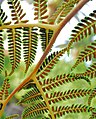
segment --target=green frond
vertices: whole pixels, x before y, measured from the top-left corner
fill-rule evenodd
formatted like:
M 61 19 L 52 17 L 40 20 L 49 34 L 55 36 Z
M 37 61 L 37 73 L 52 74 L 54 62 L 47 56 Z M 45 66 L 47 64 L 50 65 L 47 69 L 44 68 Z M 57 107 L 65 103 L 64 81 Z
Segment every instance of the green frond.
M 35 17 L 34 20 L 38 20 L 38 22 L 45 23 L 47 23 L 47 17 L 48 19 L 47 10 L 47 4 L 48 0 L 34 0 L 34 5 L 35 9 L 34 7 L 34 13 Z
M 62 0 L 61 4 L 57 7 L 56 11 L 53 13 L 51 17 L 50 16 L 48 20 L 50 24 L 57 24 L 61 22 L 66 16 L 68 13 L 69 15 L 69 13 L 72 9 L 74 6 L 74 4 L 75 6 L 77 2 L 78 4 L 79 0 L 74 0 L 64 1 Z
M 48 74 L 50 71 L 54 66 L 57 62 L 58 60 L 59 62 L 59 58 L 65 53 L 67 49 L 66 48 L 59 51 L 53 53 L 46 58 L 43 63 L 40 67 L 40 69 L 38 71 L 37 77 L 40 78 L 40 77 L 43 78 L 47 75 L 48 75 Z
M 88 112 L 92 112 L 94 109 L 94 108 L 84 105 L 79 104 L 81 105 L 74 105 L 74 104 L 71 106 L 58 106 L 54 107 L 53 105 L 52 110 L 54 113 L 54 115 L 56 119 L 66 114 L 70 114 L 73 113 L 73 114 L 77 113 L 81 113 L 86 112 L 84 113 Z
M 38 44 L 38 32 L 37 34 L 38 31 L 37 30 L 39 29 L 35 28 L 30 28 L 32 27 L 28 28 L 27 27 L 23 28 L 23 46 L 24 54 L 24 58 L 26 65 L 26 70 L 25 71 L 26 73 L 30 65 L 34 62 L 36 54 L 36 52 Z
M 69 90 L 64 92 L 58 91 L 60 92 L 55 92 L 50 94 L 46 93 L 46 96 L 48 99 L 49 104 L 54 103 L 56 103 L 64 100 L 64 101 L 69 99 L 78 98 L 79 98 L 89 95 L 91 91 L 91 88 L 90 90 L 86 89 L 88 90 L 82 89 L 77 90 L 79 89 L 72 89 L 74 90 Z
M 7 116 L 6 119 L 14 119 L 20 116 L 17 114 L 12 114 L 14 115 Z
M 96 40 L 92 43 L 90 43 L 92 44 L 86 47 L 88 48 L 86 48 L 82 51 L 80 53 L 78 57 L 77 56 L 77 60 L 75 64 L 73 65 L 72 70 L 76 67 L 78 66 L 76 65 L 78 65 L 85 60 L 85 61 L 89 61 L 93 59 L 91 58 L 96 58 Z
M 74 28 L 76 29 L 72 30 L 73 33 L 71 35 L 70 41 L 68 45 L 68 52 L 74 42 L 77 42 L 90 35 L 93 33 L 95 33 L 96 35 L 96 12 L 94 9 L 93 13 L 90 14 L 89 17 L 85 17 L 85 18 L 81 20 L 81 23 L 77 23 L 79 24 Z
M 72 82 L 78 80 L 82 79 L 86 81 L 90 84 L 90 80 L 80 74 L 81 75 L 76 74 L 72 75 L 74 74 L 64 74 L 62 75 L 58 75 L 54 78 L 52 78 L 44 79 L 43 82 L 39 81 L 40 85 L 42 85 L 42 88 L 44 92 L 48 90 L 48 91 L 52 90 L 52 89 L 60 86 L 65 84 L 66 83 Z
M 4 43 L 3 40 L 4 42 L 3 35 L 3 30 L 0 30 L 0 73 L 4 67 L 4 46 L 3 48 Z M 1 8 L 0 11 L 0 26 L 7 25 L 11 24 L 9 23 L 11 22 L 6 22 L 7 18 L 7 16 L 3 10 Z
M 44 102 L 40 102 L 40 103 L 33 105 L 30 106 L 26 108 L 25 109 L 23 112 L 22 118 L 25 119 L 31 119 L 33 117 L 37 117 L 35 116 L 41 115 L 45 113 L 47 113 L 47 111 L 48 111 L 45 103 Z
M 9 7 L 11 10 L 12 22 L 13 20 L 15 25 L 16 24 L 21 22 L 25 23 L 29 21 L 27 20 L 23 20 L 23 19 L 26 14 L 24 12 L 23 14 L 23 9 L 21 8 L 20 1 L 18 0 L 8 0 L 8 3 Z
M 10 88 L 9 79 L 5 79 L 0 92 L 0 100 L 5 100 L 8 96 L 9 95 L 8 90 Z
M 94 88 L 91 92 L 88 99 L 88 105 L 91 105 L 92 99 L 95 98 L 96 94 L 96 88 Z
M 42 49 L 44 52 L 46 48 L 49 43 L 51 38 L 53 34 L 53 31 L 49 29 L 40 28 L 40 36 Z
M 37 88 L 36 86 L 35 88 L 33 88 L 29 91 L 23 96 L 22 97 L 22 98 L 19 102 L 19 104 L 23 103 L 28 104 L 30 103 L 34 104 L 35 103 L 36 105 L 36 102 L 40 102 L 43 98 L 42 98 L 41 94 Z
M 10 58 L 10 59 L 12 66 L 12 72 L 9 74 L 12 74 L 13 73 L 15 68 L 18 68 L 16 67 L 20 64 L 21 54 L 21 28 L 18 28 L 14 29 L 9 29 L 7 30 L 8 36 L 8 50 Z
M 94 78 L 96 77 L 96 63 L 94 63 L 89 67 L 88 68 L 84 74 L 84 75 L 89 77 Z
M 3 70 L 4 66 L 4 50 L 3 43 L 4 45 L 3 38 L 3 32 L 4 31 L 0 30 L 0 72 Z

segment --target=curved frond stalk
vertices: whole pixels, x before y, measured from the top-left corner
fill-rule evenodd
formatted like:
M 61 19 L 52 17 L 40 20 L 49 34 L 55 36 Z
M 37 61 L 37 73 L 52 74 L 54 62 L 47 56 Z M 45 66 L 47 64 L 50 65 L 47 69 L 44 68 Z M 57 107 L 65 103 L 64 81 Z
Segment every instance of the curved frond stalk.
M 30 106 L 26 108 L 25 109 L 23 112 L 22 118 L 25 119 L 29 119 L 30 117 L 30 119 L 37 116 L 45 113 L 46 111 L 46 114 L 48 110 L 46 104 L 44 102 L 40 102 L 40 103 L 33 105 Z
M 57 62 L 58 60 L 59 62 L 59 58 L 65 53 L 67 49 L 65 48 L 61 50 L 53 53 L 46 58 L 43 63 L 40 67 L 40 69 L 38 71 L 37 77 L 40 78 L 40 77 L 43 78 L 47 75 L 48 75 L 48 74 L 50 71 L 54 66 Z M 40 73 L 39 74 L 39 72 L 40 72 Z
M 29 91 L 23 96 L 22 97 L 22 98 L 19 102 L 19 104 L 25 103 L 26 104 L 31 104 L 29 103 L 33 104 L 36 104 L 36 102 L 39 102 L 43 99 L 41 95 L 39 89 L 38 91 L 37 87 L 34 88 Z
M 91 91 L 91 88 L 90 90 L 86 89 L 88 90 L 82 89 L 78 89 L 80 90 L 74 89 L 73 90 L 69 90 L 64 92 L 60 92 L 59 90 L 59 92 L 55 92 L 50 94 L 46 93 L 46 97 L 48 98 L 49 104 L 54 103 L 61 102 L 59 101 L 64 101 L 70 99 L 79 98 L 89 95 Z
M 49 43 L 51 38 L 52 38 L 53 33 L 54 31 L 49 29 L 41 28 L 40 29 L 40 36 L 42 49 L 44 52 Z
M 20 1 L 18 0 L 8 0 L 8 3 L 9 7 L 11 10 L 12 22 L 13 20 L 15 25 L 16 24 L 20 22 L 26 23 L 27 22 L 29 21 L 27 20 L 23 20 L 23 19 L 26 14 L 24 12 L 23 14 L 23 9 L 21 8 Z
M 88 99 L 88 104 L 90 107 L 92 100 L 92 99 L 96 97 L 96 88 L 94 88 L 91 92 Z
M 8 90 L 10 88 L 9 79 L 5 79 L 3 84 L 2 87 L 1 91 L 0 92 L 0 100 L 5 100 L 8 96 L 9 95 Z
M 84 74 L 84 75 L 92 78 L 96 77 L 96 63 L 93 63 L 86 71 Z
M 93 33 L 95 33 L 96 35 L 96 11 L 92 11 L 94 12 L 90 14 L 89 17 L 85 17 L 85 18 L 81 20 L 81 23 L 77 23 L 79 24 L 74 28 L 76 29 L 72 30 L 73 33 L 71 35 L 70 41 L 71 40 L 68 45 L 68 52 L 74 42 L 77 42 L 90 35 Z
M 34 20 L 38 20 L 38 22 L 45 23 L 47 23 L 47 17 L 48 19 L 47 10 L 47 1 L 49 0 L 34 0 L 34 8 L 35 6 L 34 13 L 35 17 Z
M 19 117 L 19 115 L 17 114 L 12 114 L 14 115 L 7 116 L 6 119 L 13 119 Z
M 89 61 L 93 59 L 91 58 L 96 58 L 96 40 L 92 43 L 90 44 L 92 45 L 86 46 L 88 47 L 83 50 L 85 51 L 81 51 L 78 57 L 76 62 L 73 66 L 71 70 L 73 70 L 76 66 L 77 68 L 77 64 L 78 65 L 85 60 L 85 61 Z
M 64 18 L 64 16 L 65 18 L 70 11 L 71 11 L 74 6 L 75 5 L 80 1 L 78 0 L 70 0 L 66 2 L 64 1 L 63 0 L 59 6 L 58 6 L 56 11 L 53 13 L 51 17 L 50 16 L 48 20 L 49 24 L 57 24 L 61 22 Z
M 21 28 L 16 28 L 18 29 L 9 29 L 7 30 L 8 36 L 8 40 L 9 38 L 8 43 L 8 50 L 11 62 L 12 66 L 12 70 L 10 74 L 8 75 L 11 75 L 14 71 L 15 67 L 16 69 L 17 67 L 20 63 L 21 55 Z
M 49 78 L 51 79 L 47 78 L 49 79 L 44 79 L 43 82 L 39 81 L 40 85 L 41 85 L 44 92 L 46 92 L 48 89 L 48 91 L 52 90 L 52 89 L 60 86 L 66 83 L 72 82 L 78 80 L 83 79 L 87 81 L 89 83 L 90 83 L 88 78 L 87 80 L 86 77 L 85 77 L 81 75 L 75 74 L 77 75 L 65 74 L 63 75 L 58 75 L 54 78 Z
M 28 27 L 29 28 L 26 27 L 24 28 L 23 29 L 23 44 L 24 54 L 24 58 L 26 65 L 26 70 L 25 71 L 26 73 L 30 65 L 34 62 L 36 54 L 37 47 L 38 45 L 37 46 L 38 42 L 38 35 L 37 30 L 39 29 L 32 27 L 34 28 Z
M 81 113 L 86 112 L 84 113 L 88 112 L 92 112 L 94 109 L 94 108 L 84 105 L 74 105 L 74 104 L 71 106 L 58 106 L 54 107 L 53 105 L 52 110 L 54 113 L 55 118 L 57 119 L 57 117 L 60 117 L 66 114 L 77 113 Z

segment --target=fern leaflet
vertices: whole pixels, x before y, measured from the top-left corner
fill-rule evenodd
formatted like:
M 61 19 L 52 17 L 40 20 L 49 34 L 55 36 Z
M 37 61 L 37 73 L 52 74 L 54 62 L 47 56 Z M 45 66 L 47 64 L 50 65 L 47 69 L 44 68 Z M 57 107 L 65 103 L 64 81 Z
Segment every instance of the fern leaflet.
M 47 11 L 47 0 L 34 0 L 34 8 L 35 6 L 34 13 L 35 17 L 34 20 L 38 20 L 38 22 L 45 23 L 47 23 L 46 19 L 48 18 L 48 15 L 46 15 Z
M 92 55 L 95 59 L 96 57 L 96 40 L 92 43 L 90 44 L 92 45 L 86 46 L 88 47 L 83 50 L 85 51 L 81 51 L 80 55 L 78 57 L 76 62 L 72 68 L 72 70 L 79 64 L 85 60 L 86 61 L 90 60 L 89 61 L 92 59 Z
M 71 31 L 73 32 L 71 35 L 70 41 L 71 40 L 68 45 L 68 52 L 74 42 L 78 42 L 79 41 L 85 37 L 86 37 L 92 34 L 93 32 L 96 33 L 96 11 L 92 11 L 94 12 L 90 14 L 89 17 L 85 17 L 85 18 L 81 20 L 81 23 L 77 23 L 79 24 L 74 28 L 76 29 Z
M 24 59 L 26 64 L 26 68 L 25 73 L 27 71 L 29 67 L 33 62 L 35 58 L 37 46 L 38 40 L 38 33 L 35 32 L 39 29 L 35 28 L 30 28 L 32 27 L 29 28 L 25 27 L 27 28 L 23 28 L 23 43 L 24 55 Z
M 8 0 L 8 3 L 9 7 L 11 10 L 12 22 L 13 20 L 15 25 L 16 24 L 21 22 L 25 23 L 29 21 L 27 20 L 23 20 L 23 19 L 26 14 L 24 12 L 23 14 L 23 9 L 21 8 L 20 1 L 18 0 Z

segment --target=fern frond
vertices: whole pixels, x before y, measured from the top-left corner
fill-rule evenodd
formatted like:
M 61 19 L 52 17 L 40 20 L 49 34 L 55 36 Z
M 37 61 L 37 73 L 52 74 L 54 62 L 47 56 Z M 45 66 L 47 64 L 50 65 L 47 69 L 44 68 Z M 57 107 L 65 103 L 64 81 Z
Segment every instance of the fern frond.
M 85 18 L 81 20 L 81 23 L 77 23 L 79 24 L 74 28 L 76 29 L 72 30 L 73 33 L 71 35 L 70 41 L 71 40 L 68 45 L 68 50 L 69 50 L 74 42 L 77 42 L 90 35 L 93 33 L 96 33 L 96 11 L 92 11 L 94 12 L 90 14 L 89 17 L 85 17 Z
M 91 112 L 95 109 L 94 108 L 84 105 L 74 105 L 74 104 L 71 106 L 58 106 L 54 107 L 53 105 L 52 110 L 54 113 L 55 118 L 61 117 L 62 116 L 66 114 L 77 113 L 90 112 Z
M 90 80 L 89 79 L 85 79 L 87 78 L 81 75 L 77 75 L 79 74 L 75 75 L 71 74 L 73 75 L 70 74 L 64 74 L 62 75 L 58 75 L 54 78 L 52 78 L 44 79 L 43 82 L 39 81 L 40 85 L 42 85 L 42 88 L 44 92 L 48 90 L 48 91 L 53 89 L 54 88 L 58 87 L 66 83 L 72 82 L 78 80 L 83 79 L 89 83 L 90 85 Z
M 4 67 L 4 46 L 3 48 L 4 43 L 3 40 L 4 42 L 3 35 L 3 30 L 0 30 L 0 73 Z M 1 8 L 0 11 L 0 26 L 7 25 L 11 24 L 9 23 L 11 22 L 6 22 L 7 18 L 7 16 L 3 10 Z
M 49 104 L 54 103 L 60 102 L 61 101 L 75 98 L 79 98 L 89 95 L 91 91 L 91 88 L 90 90 L 86 89 L 88 90 L 82 89 L 78 89 L 80 90 L 74 89 L 73 90 L 69 90 L 64 92 L 60 92 L 59 90 L 59 92 L 55 92 L 50 94 L 46 93 L 46 96 L 48 99 Z
M 39 70 L 38 71 L 37 77 L 40 78 L 40 77 L 43 78 L 47 75 L 48 75 L 48 74 L 50 71 L 54 66 L 57 62 L 58 60 L 59 62 L 59 58 L 65 53 L 67 49 L 65 49 L 67 48 L 63 49 L 58 52 L 59 51 L 52 53 L 52 54 L 48 56 L 49 57 L 45 59 L 42 65 L 41 65 Z M 40 73 L 39 74 L 39 72 L 40 72 Z
M 22 98 L 19 102 L 19 104 L 24 103 L 29 104 L 30 103 L 34 103 L 35 102 L 36 104 L 36 101 L 39 101 L 43 99 L 41 95 L 41 94 L 37 88 L 36 86 L 35 88 L 34 88 L 29 91 L 23 96 L 22 97 Z
M 39 29 L 35 28 L 30 28 L 32 27 L 28 28 L 27 27 L 23 29 L 24 33 L 23 31 L 23 44 L 24 54 L 24 58 L 26 65 L 26 69 L 25 71 L 26 73 L 29 67 L 33 62 L 35 58 L 36 54 L 38 39 L 38 35 L 37 30 Z
M 76 67 L 78 66 L 76 65 L 78 65 L 85 60 L 85 61 L 89 61 L 93 59 L 91 58 L 96 58 L 96 40 L 92 43 L 90 43 L 92 44 L 86 47 L 88 48 L 86 48 L 82 51 L 80 53 L 75 64 L 73 65 L 72 70 Z
M 48 20 L 50 24 L 57 24 L 61 22 L 64 18 L 64 16 L 65 18 L 67 14 L 71 11 L 75 4 L 79 2 L 79 0 L 70 0 L 66 2 L 64 1 L 63 0 L 59 6 L 58 6 L 56 11 L 53 13 L 51 17 L 50 16 Z
M 12 114 L 14 115 L 7 116 L 6 119 L 13 119 L 19 117 L 19 115 L 17 114 Z
M 84 74 L 84 75 L 92 78 L 96 77 L 96 63 L 94 63 L 89 67 L 88 68 Z
M 34 13 L 35 17 L 34 20 L 38 20 L 38 22 L 45 23 L 47 23 L 47 21 L 46 21 L 48 17 L 47 12 L 47 0 L 34 0 L 34 5 L 35 9 L 34 7 Z
M 3 31 L 1 29 L 0 32 L 0 72 L 3 70 L 4 66 L 4 49 L 3 44 L 4 44 L 3 40 L 3 36 L 1 35 L 3 35 Z
M 18 0 L 8 0 L 8 3 L 9 7 L 11 10 L 12 22 L 13 20 L 15 25 L 16 24 L 21 22 L 25 23 L 29 21 L 27 20 L 23 20 L 23 19 L 26 14 L 24 12 L 23 14 L 23 9 L 21 8 L 20 1 Z
M 23 112 L 22 118 L 25 119 L 31 119 L 31 118 L 45 113 L 46 111 L 47 113 L 47 108 L 45 103 L 44 102 L 40 102 L 40 103 L 33 105 L 30 106 L 26 108 L 25 109 Z
M 1 8 L 0 10 L 0 26 L 4 25 L 8 25 L 12 22 L 6 22 L 7 18 L 7 16 L 3 10 Z
M 88 99 L 88 105 L 91 105 L 92 99 L 95 98 L 96 94 L 96 88 L 94 88 L 91 92 Z
M 21 28 L 18 28 L 14 29 L 9 29 L 7 30 L 8 36 L 8 40 L 9 38 L 8 43 L 8 50 L 11 62 L 12 66 L 12 72 L 9 74 L 12 74 L 13 73 L 15 68 L 18 68 L 16 67 L 20 64 L 21 54 Z
M 10 88 L 9 79 L 5 79 L 3 84 L 2 87 L 1 91 L 0 92 L 0 100 L 5 100 L 8 96 L 9 95 L 8 90 Z
M 46 48 L 49 43 L 51 38 L 53 34 L 53 31 L 49 29 L 40 28 L 40 36 L 42 49 L 44 52 Z

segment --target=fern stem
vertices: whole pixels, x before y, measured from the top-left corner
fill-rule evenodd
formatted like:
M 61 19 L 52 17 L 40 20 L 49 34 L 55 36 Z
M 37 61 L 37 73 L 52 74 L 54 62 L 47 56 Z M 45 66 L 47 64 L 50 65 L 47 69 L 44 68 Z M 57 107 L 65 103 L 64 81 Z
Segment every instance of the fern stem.
M 6 105 L 9 101 L 17 91 L 19 91 L 26 83 L 32 79 L 33 79 L 33 76 L 34 78 L 36 74 L 38 70 L 38 69 L 43 62 L 51 48 L 55 41 L 58 35 L 62 29 L 70 20 L 86 3 L 90 0 L 81 0 L 77 5 L 66 17 L 60 24 L 55 27 L 54 25 L 55 29 L 55 31 L 50 41 L 50 42 L 41 58 L 32 72 L 17 88 L 16 86 L 16 90 L 15 88 L 11 94 L 10 94 L 6 100 Z M 37 25 L 37 26 L 41 27 L 41 25 L 44 29 L 45 28 L 47 27 L 48 29 L 48 25 L 38 24 L 32 25 L 31 23 L 32 27 Z M 23 27 L 27 26 L 26 27 L 30 25 L 28 24 L 26 24 L 26 25 L 22 23 L 22 25 L 18 25 L 18 27 L 23 26 L 21 27 L 25 26 Z M 11 26 L 2 26 L 1 25 L 0 29 L 4 29 L 6 27 L 6 28 Z M 52 29 L 53 26 L 51 24 L 49 28 Z M 39 87 L 37 80 L 36 83 L 39 90 L 39 88 L 38 85 Z M 13 27 L 16 27 L 15 24 Z M 12 26 L 10 27 L 12 28 Z M 52 119 L 54 119 L 53 117 Z
M 24 27 L 29 27 L 27 28 L 32 27 L 38 27 L 48 29 L 53 30 L 57 29 L 58 25 L 54 25 L 46 24 L 39 23 L 29 24 L 21 23 L 17 23 L 19 24 L 9 25 L 4 25 L 0 26 L 0 30 L 5 29 L 12 29 Z

